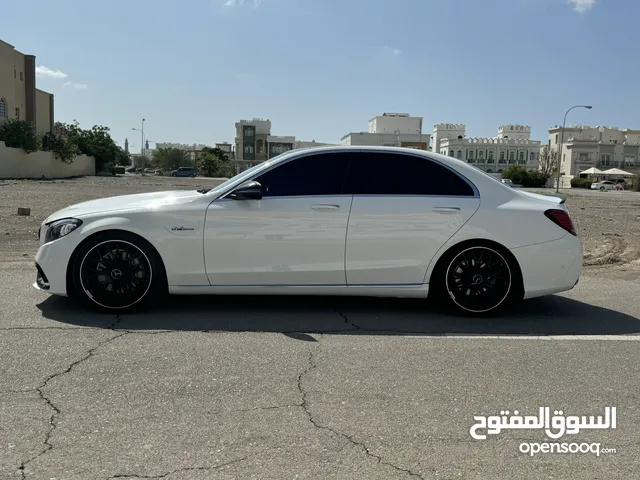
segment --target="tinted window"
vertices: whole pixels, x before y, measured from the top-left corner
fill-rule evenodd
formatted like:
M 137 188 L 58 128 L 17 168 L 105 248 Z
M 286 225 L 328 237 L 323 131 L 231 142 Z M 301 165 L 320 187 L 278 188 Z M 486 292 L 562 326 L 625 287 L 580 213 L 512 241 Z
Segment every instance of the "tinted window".
M 350 157 L 348 153 L 330 153 L 324 154 L 309 155 L 282 164 L 255 178 L 262 186 L 262 194 L 267 197 L 278 196 L 325 195 L 341 195 Z
M 474 196 L 474 190 L 466 181 L 447 168 L 427 158 L 393 153 L 353 152 L 348 177 L 345 188 L 345 193 L 362 194 L 397 195 L 436 195 L 459 196 Z

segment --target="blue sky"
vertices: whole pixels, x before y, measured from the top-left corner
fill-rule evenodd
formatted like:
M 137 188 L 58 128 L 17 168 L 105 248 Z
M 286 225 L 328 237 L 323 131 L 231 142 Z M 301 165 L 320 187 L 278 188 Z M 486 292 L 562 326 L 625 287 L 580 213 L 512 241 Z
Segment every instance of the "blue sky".
M 633 0 L 132 0 L 3 0 L 1 38 L 22 52 L 34 54 L 41 71 L 37 86 L 56 95 L 56 121 L 78 120 L 84 128 L 97 124 L 109 126 L 120 145 L 128 135 L 131 144 L 139 148 L 140 133 L 130 131 L 146 117 L 145 130 L 148 140 L 209 144 L 233 140 L 236 120 L 257 117 L 271 118 L 274 135 L 294 135 L 299 139 L 335 143 L 349 131 L 366 131 L 369 118 L 387 111 L 423 116 L 425 133 L 439 122 L 466 123 L 468 136 L 494 136 L 499 124 L 516 123 L 532 125 L 534 138 L 546 141 L 548 127 L 561 123 L 565 110 L 576 103 L 593 103 L 593 110 L 573 109 L 567 123 L 640 128 L 638 84 L 640 73 L 638 25 L 640 2 Z

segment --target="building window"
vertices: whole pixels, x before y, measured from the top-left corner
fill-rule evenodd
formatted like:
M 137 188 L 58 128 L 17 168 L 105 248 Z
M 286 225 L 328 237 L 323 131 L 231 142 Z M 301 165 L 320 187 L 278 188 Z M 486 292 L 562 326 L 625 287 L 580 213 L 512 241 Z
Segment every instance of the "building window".
M 525 162 L 524 152 L 520 151 L 522 152 L 519 152 L 519 162 L 520 164 L 524 164 Z
M 468 150 L 468 152 L 467 156 L 468 160 L 473 160 L 474 156 L 473 150 Z
M 458 150 L 457 153 L 457 159 L 462 159 L 462 150 Z
M 17 77 L 17 71 L 14 67 L 14 79 L 18 78 Z
M 454 150 L 451 150 L 450 152 L 450 156 L 453 157 L 454 157 Z
M 631 155 L 626 155 L 625 158 L 624 162 L 626 167 L 631 167 L 635 166 L 635 156 Z
M 263 153 L 264 151 L 264 144 L 262 139 L 258 139 L 260 140 L 257 140 L 256 145 L 257 153 Z
M 514 161 L 515 161 L 515 153 L 516 152 L 513 151 L 509 152 L 509 161 L 510 163 Z
M 488 163 L 494 163 L 494 158 L 493 151 L 489 151 L 488 154 Z
M 555 137 L 555 144 L 558 144 L 558 134 L 556 134 Z
M 248 145 L 244 147 L 244 153 L 248 154 L 252 154 L 253 152 L 253 147 L 254 146 Z
M 504 163 L 505 161 L 505 152 L 503 151 L 500 152 L 499 163 Z
M 19 74 L 20 77 L 20 80 L 23 81 L 23 72 L 20 72 L 20 76 Z
M 589 160 L 589 154 L 587 153 L 580 153 L 579 156 L 579 161 L 582 162 L 588 162 Z
M 478 160 L 480 161 L 484 160 L 484 151 L 480 151 L 479 153 L 478 151 Z
M 530 154 L 530 160 L 531 162 L 535 161 L 535 154 L 536 153 L 532 152 Z
M 601 161 L 602 165 L 606 166 L 610 166 L 611 164 L 611 155 L 609 154 L 602 154 L 601 157 Z
M 15 109 L 15 116 L 18 120 L 20 117 L 20 110 L 17 106 Z
M 7 117 L 7 103 L 5 99 L 4 98 L 0 98 L 0 118 L 4 118 Z

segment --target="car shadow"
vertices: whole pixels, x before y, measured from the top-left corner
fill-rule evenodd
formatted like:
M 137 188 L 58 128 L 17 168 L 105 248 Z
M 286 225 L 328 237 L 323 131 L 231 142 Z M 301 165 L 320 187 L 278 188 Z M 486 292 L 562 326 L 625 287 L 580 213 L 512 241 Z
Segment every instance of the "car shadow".
M 362 297 L 242 296 L 174 296 L 160 301 L 148 310 L 119 315 L 101 314 L 81 307 L 70 299 L 59 297 L 50 297 L 37 305 L 44 317 L 66 324 L 138 331 L 158 330 L 246 332 L 278 332 L 309 341 L 314 339 L 303 334 L 320 333 L 374 335 L 510 335 L 536 336 L 557 335 L 611 335 L 640 334 L 640 319 L 623 313 L 555 295 L 526 301 L 500 316 L 489 318 L 468 318 L 447 314 L 424 300 L 402 299 L 383 299 Z

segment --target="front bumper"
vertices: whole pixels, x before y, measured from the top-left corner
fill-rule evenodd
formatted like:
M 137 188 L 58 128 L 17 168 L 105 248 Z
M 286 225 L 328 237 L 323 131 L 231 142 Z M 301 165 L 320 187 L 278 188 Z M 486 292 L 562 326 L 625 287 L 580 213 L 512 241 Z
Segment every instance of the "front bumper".
M 66 281 L 68 261 L 75 247 L 75 242 L 68 242 L 66 238 L 56 241 L 41 245 L 35 257 L 36 271 L 36 279 L 32 286 L 38 290 L 55 295 L 68 296 Z
M 575 236 L 568 234 L 561 239 L 530 246 L 516 248 L 511 250 L 521 267 L 523 278 L 525 299 L 543 296 L 570 290 L 576 286 L 582 273 L 583 261 L 583 248 L 581 240 Z

